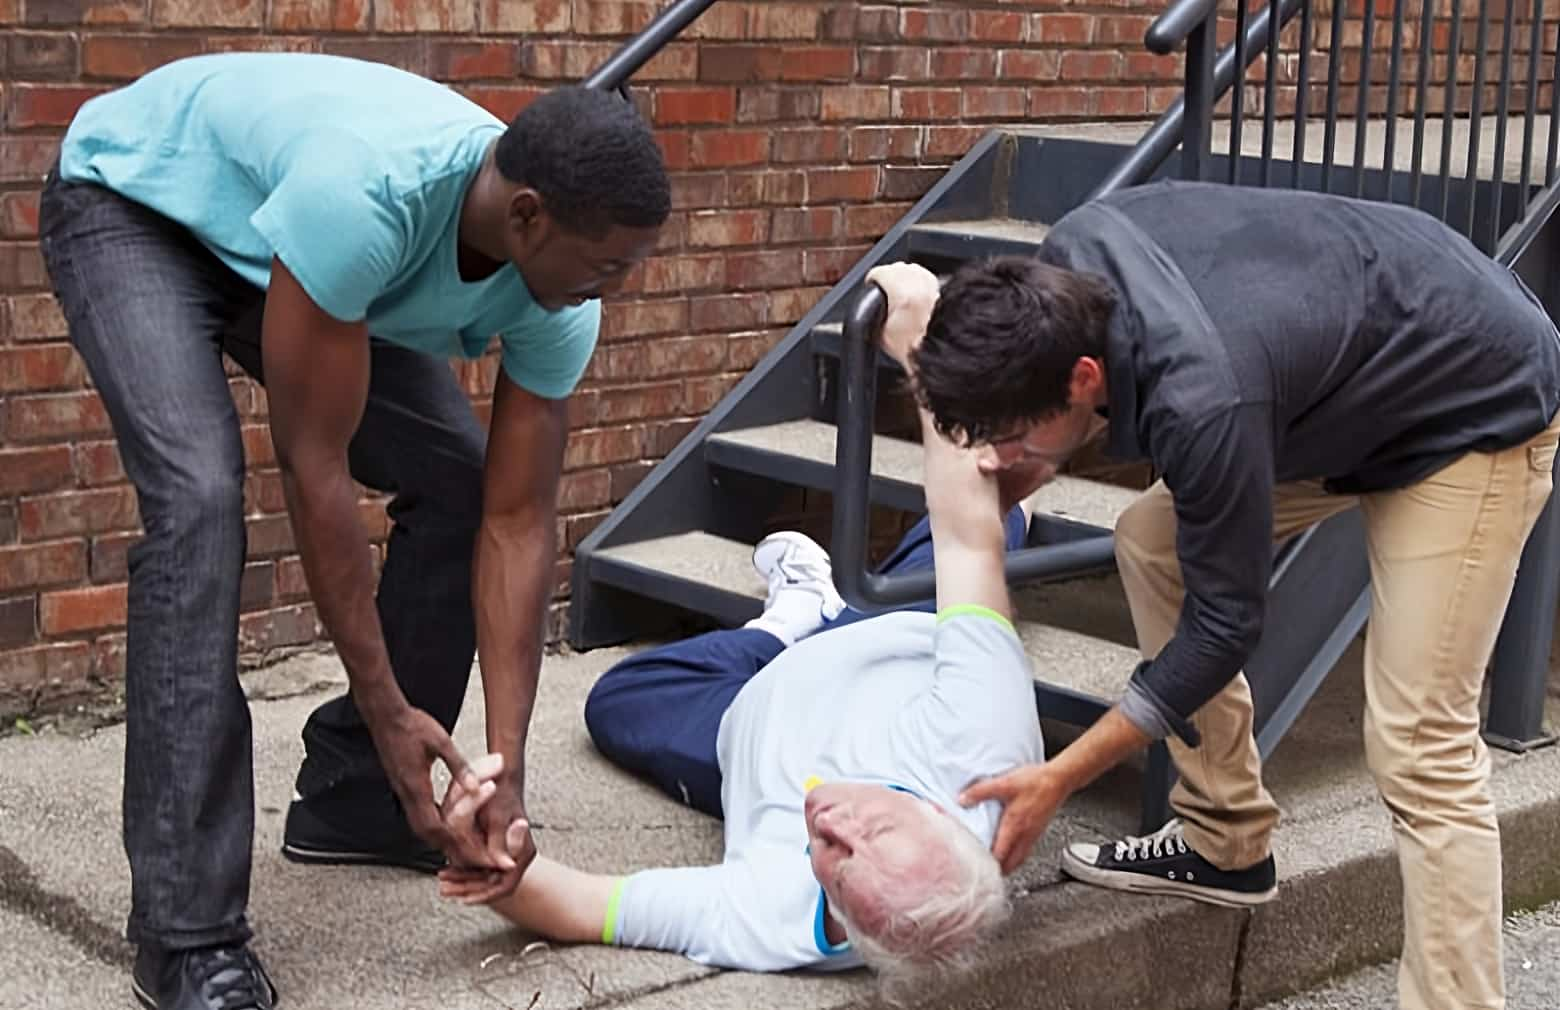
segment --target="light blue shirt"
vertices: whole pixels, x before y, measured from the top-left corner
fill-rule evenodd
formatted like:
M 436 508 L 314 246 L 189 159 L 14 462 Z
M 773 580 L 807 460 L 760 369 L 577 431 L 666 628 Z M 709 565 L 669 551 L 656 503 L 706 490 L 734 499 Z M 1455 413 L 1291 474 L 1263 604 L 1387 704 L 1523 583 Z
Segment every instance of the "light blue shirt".
M 278 256 L 322 310 L 343 321 L 365 320 L 374 336 L 427 354 L 479 357 L 496 334 L 501 341 L 503 370 L 515 383 L 542 397 L 561 398 L 572 392 L 596 343 L 600 310 L 598 301 L 550 313 L 537 304 L 511 264 L 475 283 L 460 279 L 457 260 L 459 215 L 466 191 L 504 123 L 443 85 L 384 65 L 325 55 L 244 53 L 196 57 L 168 64 L 120 90 L 92 99 L 79 112 L 63 142 L 60 173 L 66 181 L 94 181 L 185 226 L 227 265 L 255 286 L 267 287 L 272 258 Z

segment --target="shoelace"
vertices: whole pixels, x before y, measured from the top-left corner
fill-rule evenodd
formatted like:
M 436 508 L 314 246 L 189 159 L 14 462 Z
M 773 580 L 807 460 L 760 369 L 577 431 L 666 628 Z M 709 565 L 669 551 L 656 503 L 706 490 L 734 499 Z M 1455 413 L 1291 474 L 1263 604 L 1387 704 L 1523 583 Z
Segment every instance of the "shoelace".
M 189 956 L 191 970 L 203 980 L 203 996 L 220 1010 L 267 1010 L 270 1006 L 270 991 L 251 955 L 245 948 L 220 947 L 194 951 Z
M 1160 858 L 1166 856 L 1187 854 L 1190 850 L 1184 841 L 1179 820 L 1171 822 L 1153 834 L 1145 836 L 1130 836 L 1115 843 L 1115 860 L 1120 861 L 1135 861 L 1139 859 Z

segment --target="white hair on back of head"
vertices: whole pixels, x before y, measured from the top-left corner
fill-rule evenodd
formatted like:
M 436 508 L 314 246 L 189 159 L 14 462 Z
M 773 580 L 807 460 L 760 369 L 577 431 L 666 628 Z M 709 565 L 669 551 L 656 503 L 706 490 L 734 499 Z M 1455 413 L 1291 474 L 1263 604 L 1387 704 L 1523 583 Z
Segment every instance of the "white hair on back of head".
M 1000 866 L 985 845 L 958 821 L 926 805 L 923 810 L 936 824 L 944 840 L 952 871 L 934 877 L 887 880 L 892 885 L 882 897 L 886 912 L 880 929 L 869 932 L 839 908 L 853 948 L 859 953 L 864 963 L 877 973 L 881 996 L 891 1004 L 900 1005 L 932 978 L 943 980 L 973 969 L 977 944 L 1006 921 L 1012 910 Z

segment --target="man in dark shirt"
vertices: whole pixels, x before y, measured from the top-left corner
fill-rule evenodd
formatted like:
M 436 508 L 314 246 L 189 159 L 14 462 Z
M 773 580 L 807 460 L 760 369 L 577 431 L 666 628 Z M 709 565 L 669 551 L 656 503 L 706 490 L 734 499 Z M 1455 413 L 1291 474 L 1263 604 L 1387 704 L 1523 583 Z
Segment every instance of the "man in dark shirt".
M 1274 543 L 1351 506 L 1362 508 L 1369 542 L 1373 615 L 1365 659 L 1367 760 L 1393 818 L 1405 883 L 1406 940 L 1400 986 L 1402 1006 L 1419 1010 L 1502 1006 L 1500 848 L 1477 709 L 1481 683 L 1527 535 L 1550 494 L 1560 406 L 1560 337 L 1539 303 L 1514 275 L 1434 219 L 1410 208 L 1309 194 L 1174 183 L 1135 188 L 1085 205 L 1054 227 L 1037 259 L 1001 258 L 961 270 L 940 294 L 930 273 L 900 264 L 872 275 L 890 297 L 884 343 L 913 350 L 915 389 L 943 432 L 991 448 L 991 467 L 1041 460 L 1058 465 L 1107 428 L 1111 456 L 1150 459 L 1162 477 L 1119 520 L 1116 553 L 1144 658 L 1120 704 L 1054 761 L 975 785 L 965 802 L 996 798 L 1008 805 L 994 849 L 1007 870 L 1018 866 L 1066 796 L 1153 739 L 1167 737 L 1181 778 L 1171 800 L 1178 817 L 1152 836 L 1069 848 L 1063 865 L 1076 878 L 1118 889 L 1179 894 L 1226 905 L 1260 904 L 1275 893 L 1270 841 L 1279 811 L 1261 783 L 1249 690 L 1240 670 L 1260 635 Z

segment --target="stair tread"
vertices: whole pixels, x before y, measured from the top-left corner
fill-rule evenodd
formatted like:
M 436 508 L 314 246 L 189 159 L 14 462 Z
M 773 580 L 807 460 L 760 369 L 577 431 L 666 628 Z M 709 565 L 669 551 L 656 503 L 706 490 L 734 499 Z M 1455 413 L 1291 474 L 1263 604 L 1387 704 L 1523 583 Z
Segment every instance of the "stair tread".
M 923 221 L 913 225 L 913 230 L 961 236 L 966 235 L 982 238 L 1039 244 L 1051 228 L 1049 224 L 1035 221 L 1010 218 L 984 218 L 978 219 L 928 222 Z
M 1111 530 L 1118 516 L 1140 492 L 1106 483 L 1061 475 L 1036 498 L 1037 510 L 1057 517 Z M 835 458 L 836 428 L 824 422 L 805 419 L 730 431 L 710 436 L 711 440 L 832 464 Z M 874 477 L 920 486 L 922 473 L 921 448 L 916 442 L 876 434 L 873 441 L 872 470 Z
M 1136 650 L 1113 641 L 1025 619 L 1021 612 L 1014 624 L 1034 665 L 1034 675 L 1038 680 L 1109 700 L 1118 698 L 1138 660 Z M 686 581 L 716 586 L 726 591 L 761 601 L 767 591 L 751 563 L 752 545 L 701 531 L 692 531 L 601 550 L 596 557 L 653 569 Z M 1024 597 L 1020 593 L 1016 598 L 1022 608 Z

